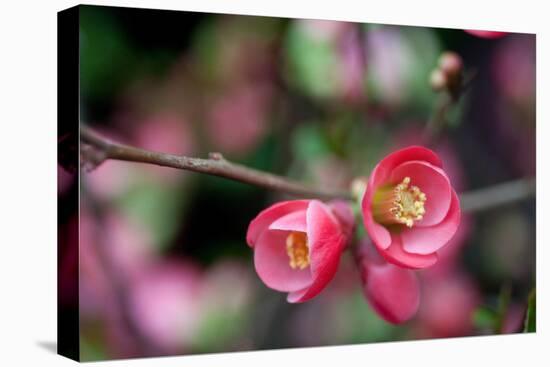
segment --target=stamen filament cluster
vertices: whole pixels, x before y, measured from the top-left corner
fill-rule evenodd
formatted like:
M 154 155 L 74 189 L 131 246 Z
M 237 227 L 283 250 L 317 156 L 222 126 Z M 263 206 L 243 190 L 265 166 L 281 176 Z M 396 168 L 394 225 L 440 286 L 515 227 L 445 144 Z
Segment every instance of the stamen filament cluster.
M 286 240 L 286 246 L 287 254 L 289 257 L 289 264 L 292 269 L 298 269 L 302 270 L 306 268 L 310 264 L 309 253 L 309 249 L 307 239 L 307 235 L 302 232 L 291 232 L 288 236 Z
M 425 212 L 425 203 L 427 199 L 426 195 L 416 186 L 410 185 L 411 181 L 410 177 L 405 177 L 401 182 L 393 186 L 387 186 L 378 189 L 373 198 L 372 210 L 374 219 L 379 223 L 388 225 L 395 224 L 403 224 L 410 228 L 414 225 L 414 222 L 422 219 Z

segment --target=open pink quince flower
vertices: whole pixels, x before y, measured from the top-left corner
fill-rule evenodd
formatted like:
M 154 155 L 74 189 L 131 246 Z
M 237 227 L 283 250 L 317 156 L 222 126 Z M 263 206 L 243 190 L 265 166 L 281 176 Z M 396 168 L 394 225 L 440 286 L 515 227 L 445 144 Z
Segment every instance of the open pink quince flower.
M 374 169 L 369 179 L 362 201 L 362 210 L 365 227 L 380 254 L 389 262 L 402 267 L 415 269 L 426 268 L 436 263 L 438 258 L 437 251 L 453 237 L 460 223 L 460 205 L 458 197 L 454 190 L 438 156 L 430 150 L 419 146 L 413 146 L 396 151 L 384 158 Z
M 325 204 L 317 200 L 296 200 L 278 203 L 264 210 L 250 223 L 247 234 L 247 242 L 254 250 L 254 258 L 255 268 L 261 280 L 270 288 L 283 292 L 288 292 L 287 301 L 293 303 L 306 301 L 318 295 L 333 278 L 337 270 L 342 252 L 345 247 L 352 232 L 353 225 L 353 214 L 347 203 L 337 201 Z

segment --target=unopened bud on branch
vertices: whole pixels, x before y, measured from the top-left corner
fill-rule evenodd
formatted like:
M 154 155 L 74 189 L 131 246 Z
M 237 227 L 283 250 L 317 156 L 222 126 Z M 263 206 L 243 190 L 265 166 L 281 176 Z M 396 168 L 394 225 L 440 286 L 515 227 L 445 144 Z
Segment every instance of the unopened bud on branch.
M 430 85 L 434 91 L 440 91 L 447 90 L 453 98 L 457 99 L 460 93 L 462 85 L 463 63 L 462 58 L 456 53 L 451 51 L 442 52 L 438 62 L 438 66 L 434 69 L 430 75 Z

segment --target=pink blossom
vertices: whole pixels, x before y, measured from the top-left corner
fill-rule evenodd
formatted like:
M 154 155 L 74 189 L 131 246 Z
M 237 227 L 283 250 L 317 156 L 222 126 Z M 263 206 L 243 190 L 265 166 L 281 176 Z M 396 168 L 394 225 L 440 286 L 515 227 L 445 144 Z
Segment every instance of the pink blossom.
M 472 35 L 482 38 L 491 39 L 495 39 L 500 38 L 508 34 L 507 32 L 490 31 L 478 30 L 466 30 L 464 31 Z
M 417 277 L 412 270 L 402 268 L 386 262 L 376 251 L 367 237 L 360 243 L 359 254 L 359 265 L 363 287 L 363 292 L 369 303 L 379 316 L 391 323 L 397 324 L 407 321 L 415 315 L 419 307 L 420 301 L 420 286 Z
M 445 276 L 456 271 L 459 266 L 461 251 L 466 244 L 475 224 L 474 218 L 470 215 L 463 214 L 458 228 L 454 236 L 438 253 L 438 263 L 423 272 L 423 277 L 435 278 Z M 448 139 L 444 137 L 440 137 L 437 142 L 432 148 L 445 164 L 445 172 L 453 184 L 454 190 L 465 191 L 468 187 L 467 178 L 465 174 L 463 164 L 452 142 Z M 411 124 L 406 128 L 393 135 L 395 139 L 394 146 L 395 149 L 403 148 L 417 142 L 426 142 L 427 140 L 418 126 Z
M 288 302 L 304 302 L 318 295 L 333 278 L 337 270 L 342 252 L 352 231 L 353 219 L 350 208 L 341 202 L 325 204 L 317 200 L 297 200 L 278 203 L 263 211 L 250 223 L 247 234 L 247 242 L 254 250 L 254 258 L 255 268 L 261 280 L 269 287 L 278 291 L 289 293 L 287 298 Z
M 384 158 L 374 169 L 368 181 L 367 188 L 362 200 L 362 209 L 365 227 L 376 247 L 387 261 L 402 267 L 417 269 L 434 265 L 438 258 L 437 252 L 453 237 L 460 223 L 460 205 L 458 197 L 454 190 L 438 156 L 430 150 L 419 146 L 413 146 L 396 151 Z

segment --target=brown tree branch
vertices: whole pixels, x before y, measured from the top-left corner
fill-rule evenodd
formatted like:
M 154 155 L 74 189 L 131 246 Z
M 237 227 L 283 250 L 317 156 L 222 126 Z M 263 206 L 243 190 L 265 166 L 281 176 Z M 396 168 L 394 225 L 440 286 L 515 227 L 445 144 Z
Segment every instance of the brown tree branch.
M 462 211 L 467 212 L 473 212 L 490 209 L 501 206 L 515 203 L 522 200 L 535 196 L 536 190 L 536 182 L 535 178 L 524 178 L 499 184 L 492 186 L 463 193 L 460 197 Z
M 303 197 L 338 198 L 352 200 L 352 194 L 348 192 L 333 191 L 309 187 L 277 175 L 256 170 L 225 160 L 220 153 L 211 153 L 209 159 L 196 158 L 149 151 L 110 141 L 87 127 L 81 126 L 81 133 L 81 153 L 87 165 L 94 167 L 100 164 L 105 160 L 110 159 L 146 163 L 186 170 L 222 177 Z M 461 207 L 464 212 L 475 212 L 517 202 L 535 195 L 535 178 L 526 178 L 500 184 L 486 188 L 466 192 L 461 195 Z
M 146 163 L 186 170 L 222 177 L 303 197 L 315 197 L 329 199 L 333 198 L 352 199 L 350 192 L 322 189 L 307 186 L 280 176 L 246 167 L 226 160 L 220 153 L 210 153 L 210 159 L 195 158 L 150 151 L 114 142 L 107 139 L 84 125 L 80 129 L 81 141 L 85 144 L 80 147 L 86 165 L 94 167 L 100 164 L 106 159 L 110 159 Z

